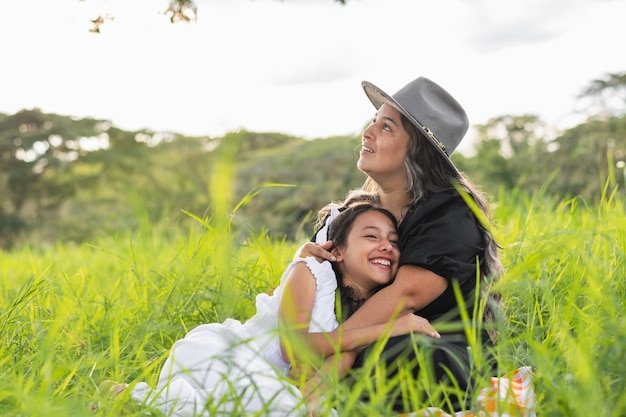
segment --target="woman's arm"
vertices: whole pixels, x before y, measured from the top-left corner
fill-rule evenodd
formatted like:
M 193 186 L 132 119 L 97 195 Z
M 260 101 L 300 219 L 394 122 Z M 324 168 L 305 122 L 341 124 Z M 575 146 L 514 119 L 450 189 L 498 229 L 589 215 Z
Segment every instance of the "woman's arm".
M 294 265 L 284 280 L 279 312 L 279 321 L 281 328 L 281 349 L 285 358 L 292 361 L 298 357 L 302 358 L 308 349 L 313 355 L 325 357 L 340 352 L 350 351 L 375 342 L 385 335 L 389 337 L 412 332 L 419 332 L 434 337 L 440 336 L 426 319 L 404 312 L 400 317 L 397 303 L 395 311 L 391 311 L 387 319 L 370 324 L 347 326 L 341 325 L 333 332 L 308 333 L 316 291 L 316 280 L 304 262 Z
M 398 315 L 400 316 L 405 313 L 418 311 L 428 305 L 443 293 L 448 285 L 447 279 L 421 267 L 410 265 L 403 265 L 399 269 L 393 283 L 372 296 L 356 313 L 349 318 L 344 326 L 346 328 L 360 327 L 370 324 L 385 322 L 389 320 L 398 305 L 403 305 L 402 309 Z M 327 249 L 331 246 L 330 241 L 321 246 L 311 242 L 304 243 L 298 250 L 296 256 L 304 257 L 313 256 L 319 259 L 331 260 L 333 256 Z
M 385 337 L 390 337 L 412 333 L 422 333 L 431 337 L 440 338 L 439 334 L 427 320 L 419 316 L 412 314 L 404 314 L 399 317 L 395 316 L 390 318 L 387 322 L 367 325 L 361 327 L 347 328 L 342 324 L 336 330 L 329 332 L 320 332 L 310 333 L 306 331 L 298 332 L 298 338 L 307 348 L 312 350 L 316 354 L 324 357 L 342 352 L 350 351 L 364 347 L 377 341 Z
M 446 279 L 424 268 L 411 265 L 403 265 L 399 269 L 393 283 L 377 292 L 369 299 L 350 317 L 342 325 L 347 329 L 361 327 L 388 321 L 394 314 L 412 313 L 425 307 L 442 294 L 448 286 Z M 397 308 L 402 305 L 402 310 L 398 313 Z

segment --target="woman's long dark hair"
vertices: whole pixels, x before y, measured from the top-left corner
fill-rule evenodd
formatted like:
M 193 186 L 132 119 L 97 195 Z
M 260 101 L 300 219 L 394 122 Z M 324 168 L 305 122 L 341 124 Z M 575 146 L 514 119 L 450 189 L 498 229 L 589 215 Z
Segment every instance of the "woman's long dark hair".
M 328 239 L 333 241 L 333 247 L 346 247 L 349 234 L 356 219 L 361 215 L 367 212 L 372 211 L 380 212 L 389 218 L 394 228 L 397 229 L 397 220 L 389 211 L 373 204 L 379 200 L 372 194 L 355 191 L 350 193 L 342 205 L 337 208 L 341 212 L 332 222 L 329 227 L 328 234 Z M 344 284 L 342 273 L 334 262 L 333 266 L 337 279 L 341 308 L 341 319 L 344 320 L 351 315 L 366 301 L 355 289 Z M 379 285 L 374 291 L 377 291 L 389 284 Z M 327 212 L 326 208 L 320 211 Z

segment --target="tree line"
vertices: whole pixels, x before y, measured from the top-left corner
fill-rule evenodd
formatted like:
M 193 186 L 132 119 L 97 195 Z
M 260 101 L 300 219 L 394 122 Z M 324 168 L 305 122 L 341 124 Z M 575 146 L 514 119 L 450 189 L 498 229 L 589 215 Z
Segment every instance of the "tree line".
M 341 199 L 348 190 L 361 186 L 365 177 L 355 167 L 361 137 L 333 137 L 310 140 L 283 134 L 242 131 L 232 132 L 220 137 L 193 137 L 147 130 L 125 131 L 104 120 L 42 113 L 39 109 L 26 109 L 11 115 L 0 114 L 0 247 L 6 249 L 25 242 L 86 241 L 105 234 L 126 232 L 148 224 L 166 227 L 188 227 L 190 218 L 210 216 L 216 199 L 225 194 L 231 208 L 235 209 L 230 222 L 245 234 L 247 230 L 265 230 L 274 238 L 294 239 L 309 235 L 316 211 L 329 201 Z M 591 205 L 608 193 L 623 192 L 626 155 L 626 73 L 617 73 L 595 80 L 580 93 L 589 111 L 586 121 L 553 137 L 547 135 L 550 130 L 536 115 L 501 115 L 475 128 L 479 136 L 472 155 L 455 154 L 452 161 L 495 199 L 501 190 L 517 190 L 531 195 L 540 193 L 567 198 L 582 198 Z M 228 189 L 216 194 L 215 178 L 222 182 L 225 168 L 229 176 Z

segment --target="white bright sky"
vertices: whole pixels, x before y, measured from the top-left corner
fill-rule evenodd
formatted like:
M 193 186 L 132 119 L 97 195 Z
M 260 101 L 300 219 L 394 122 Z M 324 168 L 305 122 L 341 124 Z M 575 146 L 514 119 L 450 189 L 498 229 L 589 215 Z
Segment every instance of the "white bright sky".
M 3 62 L 0 66 L 0 112 L 11 114 L 25 108 L 39 108 L 46 112 L 109 120 L 122 129 L 134 130 L 144 128 L 194 135 L 220 136 L 235 129 L 282 132 L 309 138 L 358 133 L 375 111 L 361 90 L 360 80 L 367 80 L 392 93 L 417 76 L 424 75 L 443 85 L 465 106 L 472 124 L 485 123 L 489 118 L 505 114 L 535 114 L 554 127 L 568 127 L 575 122 L 576 97 L 589 82 L 611 72 L 626 72 L 626 0 L 348 0 L 345 6 L 333 0 L 196 0 L 199 16 L 197 23 L 171 24 L 163 13 L 169 0 L 14 0 L 1 5 L 0 18 Z M 114 16 L 114 20 L 105 22 L 100 34 L 89 33 L 90 20 L 100 14 Z

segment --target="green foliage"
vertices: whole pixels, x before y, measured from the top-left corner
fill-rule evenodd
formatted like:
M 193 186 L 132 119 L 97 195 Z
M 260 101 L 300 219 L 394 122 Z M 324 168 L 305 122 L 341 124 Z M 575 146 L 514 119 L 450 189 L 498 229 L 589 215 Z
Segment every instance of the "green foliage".
M 245 319 L 253 313 L 255 294 L 273 289 L 299 241 L 310 235 L 313 215 L 321 206 L 363 183 L 363 175 L 354 168 L 359 139 L 339 137 L 310 141 L 274 133 L 234 132 L 221 138 L 193 138 L 147 131 L 125 132 L 104 121 L 43 114 L 37 109 L 0 117 L 0 246 L 14 249 L 0 252 L 0 412 L 1 416 L 92 415 L 87 403 L 99 399 L 104 406 L 96 415 L 143 415 L 144 411 L 123 401 L 108 404 L 95 388 L 104 379 L 153 382 L 172 343 L 198 324 L 232 318 Z M 502 116 L 479 128 L 482 137 L 475 156 L 454 155 L 454 162 L 497 198 L 494 213 L 507 274 L 497 285 L 507 308 L 496 356 L 503 372 L 523 364 L 535 367 L 540 414 L 554 416 L 625 416 L 623 357 L 626 353 L 626 322 L 624 318 L 626 264 L 623 163 L 626 158 L 626 116 L 601 114 L 549 141 L 544 126 L 533 116 Z M 351 389 L 333 380 L 327 398 L 342 415 L 373 415 L 390 414 L 385 400 L 391 390 L 411 391 L 413 407 L 442 406 L 448 393 L 427 379 L 412 382 L 406 374 L 390 381 L 360 378 Z M 614 77 L 597 88 L 604 93 L 624 84 Z M 359 400 L 364 392 L 371 398 L 367 405 Z M 478 382 L 486 382 L 478 371 Z
M 529 115 L 521 116 L 501 116 L 490 120 L 486 125 L 476 125 L 480 140 L 476 146 L 475 157 L 462 159 L 459 163 L 459 168 L 467 171 L 474 181 L 489 189 L 494 196 L 500 186 L 511 190 L 517 186 L 530 189 L 540 186 L 545 181 L 545 170 L 529 170 L 529 163 L 539 160 L 546 152 L 546 145 L 541 135 L 546 131 L 546 126 L 535 116 Z M 544 176 L 539 178 L 536 174 Z
M 5 196 L 15 196 L 28 210 L 17 210 L 18 203 L 8 198 L 0 202 L 0 228 L 3 238 L 0 245 L 7 248 L 17 241 L 33 240 L 52 242 L 59 240 L 79 243 L 113 233 L 125 233 L 128 229 L 137 227 L 142 215 L 152 222 L 180 223 L 184 218 L 183 211 L 202 216 L 214 202 L 210 192 L 211 187 L 222 187 L 236 201 L 255 195 L 251 201 L 235 213 L 234 223 L 238 229 L 270 230 L 274 237 L 295 237 L 301 227 L 306 235 L 311 233 L 312 214 L 330 200 L 341 198 L 348 189 L 358 187 L 363 181 L 363 175 L 354 168 L 357 138 L 333 138 L 311 141 L 276 133 L 232 132 L 221 138 L 195 137 L 161 134 L 147 131 L 127 132 L 98 121 L 106 147 L 102 149 L 73 151 L 75 157 L 72 161 L 57 160 L 62 170 L 47 164 L 43 176 L 35 172 L 32 164 L 18 171 L 8 163 L 0 172 L 0 189 Z M 34 110 L 36 117 L 63 121 L 53 135 L 51 127 L 39 135 L 54 141 L 64 138 L 62 143 L 84 142 L 89 132 L 72 127 L 74 122 L 68 117 L 41 114 Z M 15 146 L 14 139 L 5 141 L 5 153 L 13 164 L 26 165 L 17 155 L 29 147 Z M 236 156 L 233 181 L 224 182 L 219 168 L 231 166 L 221 158 L 227 153 Z M 42 201 L 53 196 L 57 204 L 45 206 Z M 24 184 L 12 186 L 12 177 L 19 177 Z M 9 129 L 4 135 L 8 138 L 14 136 Z M 23 169 L 33 175 L 22 174 Z
M 10 416 L 72 415 L 83 416 L 95 415 L 88 408 L 90 401 L 101 401 L 99 416 L 142 415 L 146 411 L 123 398 L 111 403 L 95 389 L 103 379 L 154 383 L 171 344 L 197 325 L 231 317 L 242 320 L 254 313 L 254 295 L 273 289 L 297 246 L 255 231 L 243 239 L 231 225 L 232 217 L 217 215 L 224 210 L 211 208 L 205 216 L 185 216 L 181 223 L 187 230 L 152 223 L 142 216 L 135 231 L 101 238 L 87 244 L 25 245 L 0 255 L 0 414 Z M 499 194 L 495 211 L 497 237 L 503 246 L 503 258 L 507 273 L 497 286 L 506 305 L 506 320 L 500 324 L 500 337 L 496 357 L 503 372 L 524 364 L 535 367 L 539 414 L 552 416 L 625 415 L 623 358 L 626 353 L 626 322 L 624 316 L 626 296 L 626 223 L 622 197 L 609 191 L 598 205 L 588 205 L 580 198 L 561 200 L 541 193 L 531 196 L 517 189 Z M 402 374 L 395 380 L 360 378 L 352 388 L 331 379 L 327 397 L 342 415 L 390 415 L 386 399 L 392 390 L 401 389 L 409 393 L 414 408 L 444 405 L 447 392 L 425 377 L 415 382 Z M 359 400 L 365 392 L 370 398 L 369 404 Z M 477 374 L 479 387 L 488 382 Z M 223 192 L 213 187 L 211 194 Z
M 8 233 L 3 234 L 3 246 L 8 247 L 19 232 L 29 231 L 30 237 L 51 241 L 58 239 L 69 240 L 79 240 L 90 237 L 98 225 L 109 220 L 106 211 L 115 213 L 116 203 L 133 193 L 133 186 L 138 178 L 143 179 L 143 171 L 139 162 L 146 159 L 148 147 L 137 139 L 150 135 L 123 131 L 113 127 L 105 121 L 89 119 L 75 120 L 69 117 L 43 114 L 36 109 L 3 118 L 0 124 L 0 150 L 3 160 L 0 170 L 0 187 L 3 197 L 0 203 L 0 229 Z
M 551 194 L 574 197 L 579 196 L 596 204 L 601 198 L 604 181 L 608 178 L 614 186 L 624 188 L 624 181 L 626 157 L 626 73 L 613 73 L 592 82 L 582 92 L 579 98 L 583 103 L 578 105 L 589 120 L 563 132 L 556 132 L 533 115 L 506 115 L 492 118 L 484 125 L 477 125 L 478 139 L 474 156 L 458 155 L 453 158 L 461 170 L 465 171 L 490 194 L 495 195 L 500 188 L 511 189 L 518 187 L 532 193 L 545 188 Z
M 189 232 L 169 234 L 147 224 L 135 233 L 103 239 L 82 246 L 62 245 L 44 248 L 26 246 L 10 254 L 2 253 L 0 265 L 0 326 L 2 338 L 0 345 L 0 415 L 91 415 L 86 406 L 94 397 L 96 384 L 107 378 L 126 380 L 141 378 L 152 381 L 172 343 L 190 329 L 202 323 L 220 321 L 228 317 L 243 319 L 252 313 L 254 296 L 275 286 L 288 258 L 295 248 L 279 242 L 270 242 L 262 233 L 245 242 L 235 242 L 235 237 L 223 230 L 224 223 L 210 223 L 209 229 L 200 229 L 196 220 L 188 219 Z
M 0 155 L 2 162 L 0 166 L 0 190 L 2 194 L 0 205 L 0 229 L 10 233 L 17 233 L 32 219 L 42 212 L 48 212 L 54 210 L 75 192 L 78 179 L 72 179 L 72 161 L 77 159 L 86 152 L 79 144 L 96 144 L 105 138 L 100 135 L 105 131 L 101 121 L 91 119 L 73 120 L 69 117 L 42 114 L 38 109 L 21 111 L 11 116 L 0 117 Z
M 624 342 L 626 331 L 624 316 L 626 259 L 625 254 L 626 244 L 623 199 L 609 196 L 597 206 L 587 206 L 581 198 L 562 200 L 541 196 L 531 199 L 521 193 L 499 202 L 496 217 L 503 222 L 500 226 L 507 262 L 507 274 L 499 286 L 507 307 L 506 343 L 519 363 L 532 363 L 537 369 L 536 379 L 542 414 L 570 416 L 585 415 L 619 416 L 626 412 L 626 405 L 620 393 L 626 389 L 623 370 Z
M 130 132 L 116 128 L 106 121 L 48 114 L 35 109 L 0 117 L 0 247 L 7 248 L 25 241 L 66 242 L 79 243 L 139 227 L 141 222 L 184 225 L 185 212 L 202 217 L 214 203 L 210 189 L 222 183 L 216 175 L 216 166 L 223 166 L 224 148 L 236 142 L 235 178 L 221 186 L 230 189 L 233 201 L 250 200 L 234 213 L 231 224 L 243 235 L 252 230 L 266 230 L 273 238 L 302 239 L 311 234 L 311 226 L 317 210 L 330 201 L 343 198 L 348 190 L 359 187 L 365 178 L 355 167 L 360 138 L 356 137 L 336 137 L 308 140 L 278 133 L 232 132 L 218 138 L 185 136 L 146 130 Z M 592 205 L 601 200 L 607 177 L 612 189 L 623 193 L 626 161 L 626 114 L 610 111 L 606 104 L 586 122 L 557 135 L 534 115 L 502 115 L 476 127 L 479 135 L 475 155 L 453 155 L 453 161 L 490 195 L 495 196 L 501 190 L 524 189 L 528 194 L 540 191 L 569 198 L 580 197 Z M 623 104 L 623 75 L 611 73 L 607 79 L 599 80 L 584 92 L 585 97 L 600 98 L 605 102 Z
M 319 209 L 330 201 L 343 198 L 347 190 L 359 187 L 363 182 L 365 177 L 355 168 L 357 147 L 359 142 L 356 138 L 337 137 L 310 141 L 291 142 L 262 153 L 258 153 L 240 165 L 237 190 L 246 190 L 259 183 L 291 183 L 295 188 L 273 188 L 263 189 L 259 195 L 243 208 L 240 213 L 244 221 L 249 221 L 253 228 L 264 227 L 277 237 L 284 236 L 291 239 L 297 236 L 295 232 L 299 229 L 304 229 L 304 235 L 311 234 L 313 221 Z
M 550 188 L 562 194 L 579 195 L 588 200 L 597 199 L 599 190 L 603 188 L 605 180 L 614 169 L 616 161 L 626 161 L 626 117 L 611 117 L 605 120 L 593 120 L 568 130 L 553 142 L 559 149 L 550 155 L 550 162 L 558 174 Z M 624 175 L 611 176 L 611 181 L 623 188 L 624 184 Z M 622 167 L 620 174 L 624 172 Z
M 591 100 L 591 104 L 596 111 L 603 115 L 624 115 L 626 111 L 626 72 L 620 73 L 609 73 L 599 79 L 593 80 L 582 92 L 579 98 Z
M 532 193 L 543 189 L 555 195 L 574 197 L 579 196 L 592 203 L 596 203 L 600 200 L 605 181 L 608 177 L 613 185 L 624 190 L 624 164 L 626 160 L 626 116 L 617 117 L 613 116 L 603 119 L 593 119 L 567 130 L 552 140 L 542 136 L 549 129 L 534 116 L 525 116 L 504 116 L 490 120 L 488 124 L 477 126 L 480 139 L 476 147 L 476 153 L 471 158 L 456 154 L 453 158 L 459 169 L 465 172 L 491 195 L 495 195 L 500 188 L 511 189 L 518 187 Z

